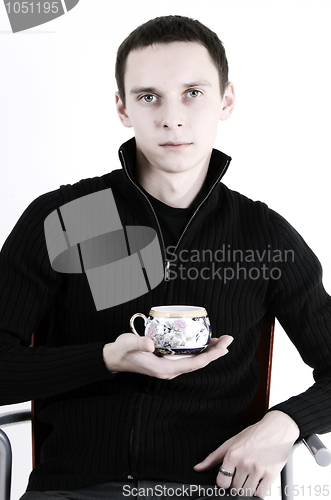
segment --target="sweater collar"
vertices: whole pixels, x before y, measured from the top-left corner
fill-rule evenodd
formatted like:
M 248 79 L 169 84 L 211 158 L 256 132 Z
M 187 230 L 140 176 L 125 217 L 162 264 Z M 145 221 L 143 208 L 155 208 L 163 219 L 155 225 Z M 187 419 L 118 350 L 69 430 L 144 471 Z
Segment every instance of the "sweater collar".
M 231 158 L 225 154 L 213 148 L 206 178 L 202 189 L 196 200 L 196 204 L 198 204 L 210 197 L 225 174 L 228 168 Z M 119 155 L 121 163 L 126 175 L 133 185 L 134 184 L 140 191 L 141 187 L 137 182 L 135 173 L 136 165 L 136 143 L 135 138 L 133 138 L 123 144 L 119 149 Z

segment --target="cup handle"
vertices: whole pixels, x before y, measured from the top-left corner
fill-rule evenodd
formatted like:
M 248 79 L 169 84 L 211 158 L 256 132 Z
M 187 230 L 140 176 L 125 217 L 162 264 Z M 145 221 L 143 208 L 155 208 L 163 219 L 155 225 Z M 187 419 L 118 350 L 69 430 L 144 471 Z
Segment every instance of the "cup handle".
M 147 318 L 144 314 L 140 313 L 137 313 L 133 315 L 130 320 L 130 325 L 132 332 L 138 336 L 140 336 L 134 327 L 134 321 L 136 317 L 142 317 L 144 320 L 144 325 L 145 327 L 147 322 Z

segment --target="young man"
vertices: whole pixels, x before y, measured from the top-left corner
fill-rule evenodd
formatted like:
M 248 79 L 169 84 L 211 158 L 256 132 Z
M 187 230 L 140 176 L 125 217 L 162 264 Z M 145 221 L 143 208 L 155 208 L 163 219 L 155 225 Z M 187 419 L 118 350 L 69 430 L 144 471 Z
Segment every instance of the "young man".
M 121 169 L 38 197 L 25 212 L 5 244 L 1 256 L 1 404 L 40 398 L 39 418 L 53 427 L 43 449 L 41 462 L 32 473 L 24 500 L 55 498 L 79 499 L 119 498 L 146 494 L 147 487 L 159 498 L 160 487 L 168 497 L 176 488 L 201 485 L 188 491 L 197 497 L 204 497 L 203 487 L 216 485 L 223 490 L 215 496 L 234 494 L 263 496 L 284 466 L 294 441 L 311 433 L 331 431 L 330 384 L 331 374 L 330 299 L 321 285 L 321 268 L 315 256 L 291 226 L 263 203 L 253 202 L 220 183 L 231 159 L 213 148 L 219 120 L 230 118 L 235 101 L 233 84 L 229 83 L 225 51 L 217 36 L 198 22 L 174 15 L 150 21 L 136 29 L 119 48 L 116 69 L 117 82 L 116 107 L 123 126 L 133 127 L 135 137 L 120 148 Z M 64 207 L 110 188 L 123 226 L 146 226 L 156 230 L 165 267 L 164 279 L 148 292 L 115 306 L 97 310 L 84 272 L 58 272 L 52 268 L 44 234 L 44 222 L 54 212 L 65 214 Z M 307 363 L 314 368 L 315 384 L 306 392 L 272 408 L 262 420 L 244 430 L 240 418 L 255 393 L 259 378 L 256 350 L 267 311 L 277 316 Z M 197 357 L 175 360 L 155 357 L 153 341 L 127 333 L 130 317 L 137 312 L 148 312 L 152 306 L 167 304 L 203 305 L 208 311 L 214 338 L 209 349 Z M 47 312 L 50 321 L 47 347 L 29 348 L 31 335 Z M 61 221 L 62 230 L 70 236 L 66 218 Z

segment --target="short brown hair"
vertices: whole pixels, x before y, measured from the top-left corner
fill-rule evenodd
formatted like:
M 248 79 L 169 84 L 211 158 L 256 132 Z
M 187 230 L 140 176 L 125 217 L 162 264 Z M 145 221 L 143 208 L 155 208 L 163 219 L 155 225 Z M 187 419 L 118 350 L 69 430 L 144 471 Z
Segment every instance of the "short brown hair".
M 117 55 L 115 73 L 119 93 L 124 106 L 125 104 L 125 96 L 124 79 L 127 57 L 131 51 L 158 43 L 168 43 L 182 41 L 197 42 L 203 45 L 208 51 L 219 73 L 221 95 L 223 96 L 228 80 L 228 63 L 223 44 L 216 34 L 197 20 L 182 16 L 174 15 L 176 16 L 164 16 L 153 19 L 139 26 L 123 41 L 118 50 Z

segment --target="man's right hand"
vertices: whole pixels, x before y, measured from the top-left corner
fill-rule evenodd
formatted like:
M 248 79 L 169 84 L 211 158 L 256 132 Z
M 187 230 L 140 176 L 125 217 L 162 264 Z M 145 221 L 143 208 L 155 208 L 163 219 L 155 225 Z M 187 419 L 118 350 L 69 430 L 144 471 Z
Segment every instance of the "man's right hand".
M 162 379 L 171 380 L 179 375 L 200 369 L 204 367 L 213 361 L 228 353 L 227 348 L 234 338 L 227 335 L 222 336 L 218 339 L 212 338 L 207 349 L 200 354 L 192 357 L 170 360 L 165 357 L 160 357 L 153 354 L 154 350 L 154 343 L 149 337 L 139 337 L 131 333 L 124 333 L 119 336 L 115 342 L 106 344 L 103 350 L 103 355 L 105 363 L 109 371 L 113 373 L 120 372 L 133 372 L 143 374 Z

